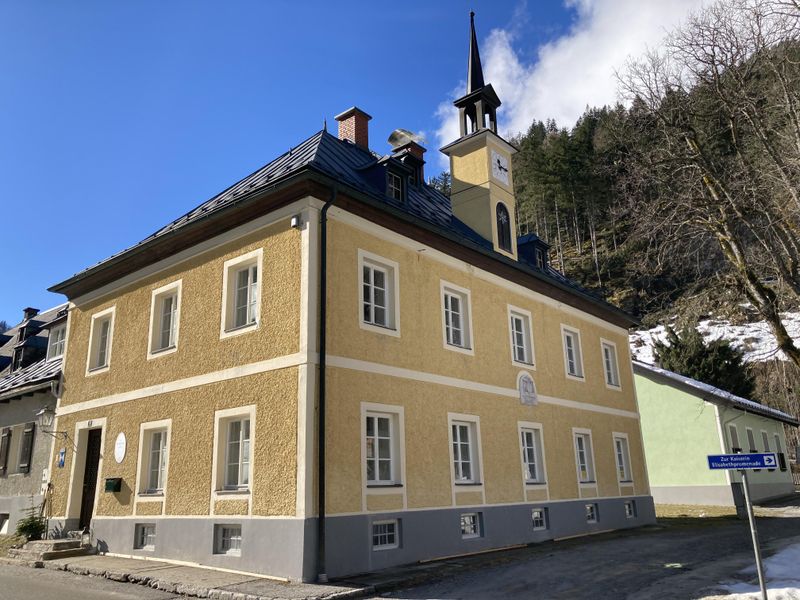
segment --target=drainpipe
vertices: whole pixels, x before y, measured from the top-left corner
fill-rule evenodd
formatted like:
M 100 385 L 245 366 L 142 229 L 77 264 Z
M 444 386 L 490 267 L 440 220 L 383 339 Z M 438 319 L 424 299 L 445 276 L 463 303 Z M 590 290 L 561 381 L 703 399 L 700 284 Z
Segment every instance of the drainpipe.
M 321 211 L 320 262 L 319 292 L 320 296 L 319 323 L 319 366 L 318 417 L 318 555 L 317 559 L 318 579 L 319 583 L 326 583 L 328 579 L 326 571 L 325 520 L 325 480 L 326 476 L 325 449 L 325 434 L 326 366 L 326 337 L 327 295 L 327 214 L 337 197 L 337 188 L 334 184 L 330 198 L 324 205 Z

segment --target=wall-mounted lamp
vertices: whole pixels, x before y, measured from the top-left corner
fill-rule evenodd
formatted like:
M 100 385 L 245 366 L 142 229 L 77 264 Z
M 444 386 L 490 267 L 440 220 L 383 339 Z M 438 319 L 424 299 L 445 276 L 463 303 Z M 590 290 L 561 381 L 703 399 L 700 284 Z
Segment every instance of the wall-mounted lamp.
M 66 440 L 68 439 L 68 433 L 65 431 L 53 431 L 52 429 L 55 419 L 55 411 L 51 406 L 46 406 L 35 413 L 38 425 L 41 431 L 57 439 L 57 438 L 61 437 Z
M 291 216 L 290 221 L 290 225 L 291 227 L 296 229 L 300 227 L 301 225 L 301 216 L 298 214 Z

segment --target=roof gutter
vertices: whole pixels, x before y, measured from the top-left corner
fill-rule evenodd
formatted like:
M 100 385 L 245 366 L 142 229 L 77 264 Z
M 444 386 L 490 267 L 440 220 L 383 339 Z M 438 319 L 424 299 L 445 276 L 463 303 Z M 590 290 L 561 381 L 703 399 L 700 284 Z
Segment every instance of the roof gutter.
M 51 380 L 41 382 L 18 388 L 16 388 L 6 392 L 0 393 L 0 402 L 8 400 L 37 392 L 44 389 L 49 388 L 51 392 L 55 395 L 55 382 Z

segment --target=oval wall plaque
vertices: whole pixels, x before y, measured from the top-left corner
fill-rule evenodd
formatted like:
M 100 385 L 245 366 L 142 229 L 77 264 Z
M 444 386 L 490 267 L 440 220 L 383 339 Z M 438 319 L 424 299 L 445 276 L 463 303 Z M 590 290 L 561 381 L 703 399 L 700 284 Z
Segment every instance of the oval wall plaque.
M 117 463 L 121 463 L 125 457 L 127 444 L 126 441 L 126 437 L 124 433 L 120 432 L 116 439 L 114 451 L 114 456 Z

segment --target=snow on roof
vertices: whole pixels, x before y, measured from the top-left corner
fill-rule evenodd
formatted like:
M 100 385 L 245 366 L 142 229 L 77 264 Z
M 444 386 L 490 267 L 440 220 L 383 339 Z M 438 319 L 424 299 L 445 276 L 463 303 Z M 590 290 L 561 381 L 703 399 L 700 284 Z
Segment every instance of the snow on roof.
M 633 365 L 635 373 L 646 376 L 652 374 L 668 380 L 679 385 L 686 391 L 697 394 L 707 401 L 717 404 L 725 404 L 745 411 L 776 420 L 795 426 L 800 426 L 800 421 L 795 417 L 776 409 L 738 396 L 716 387 L 659 367 L 634 360 Z

